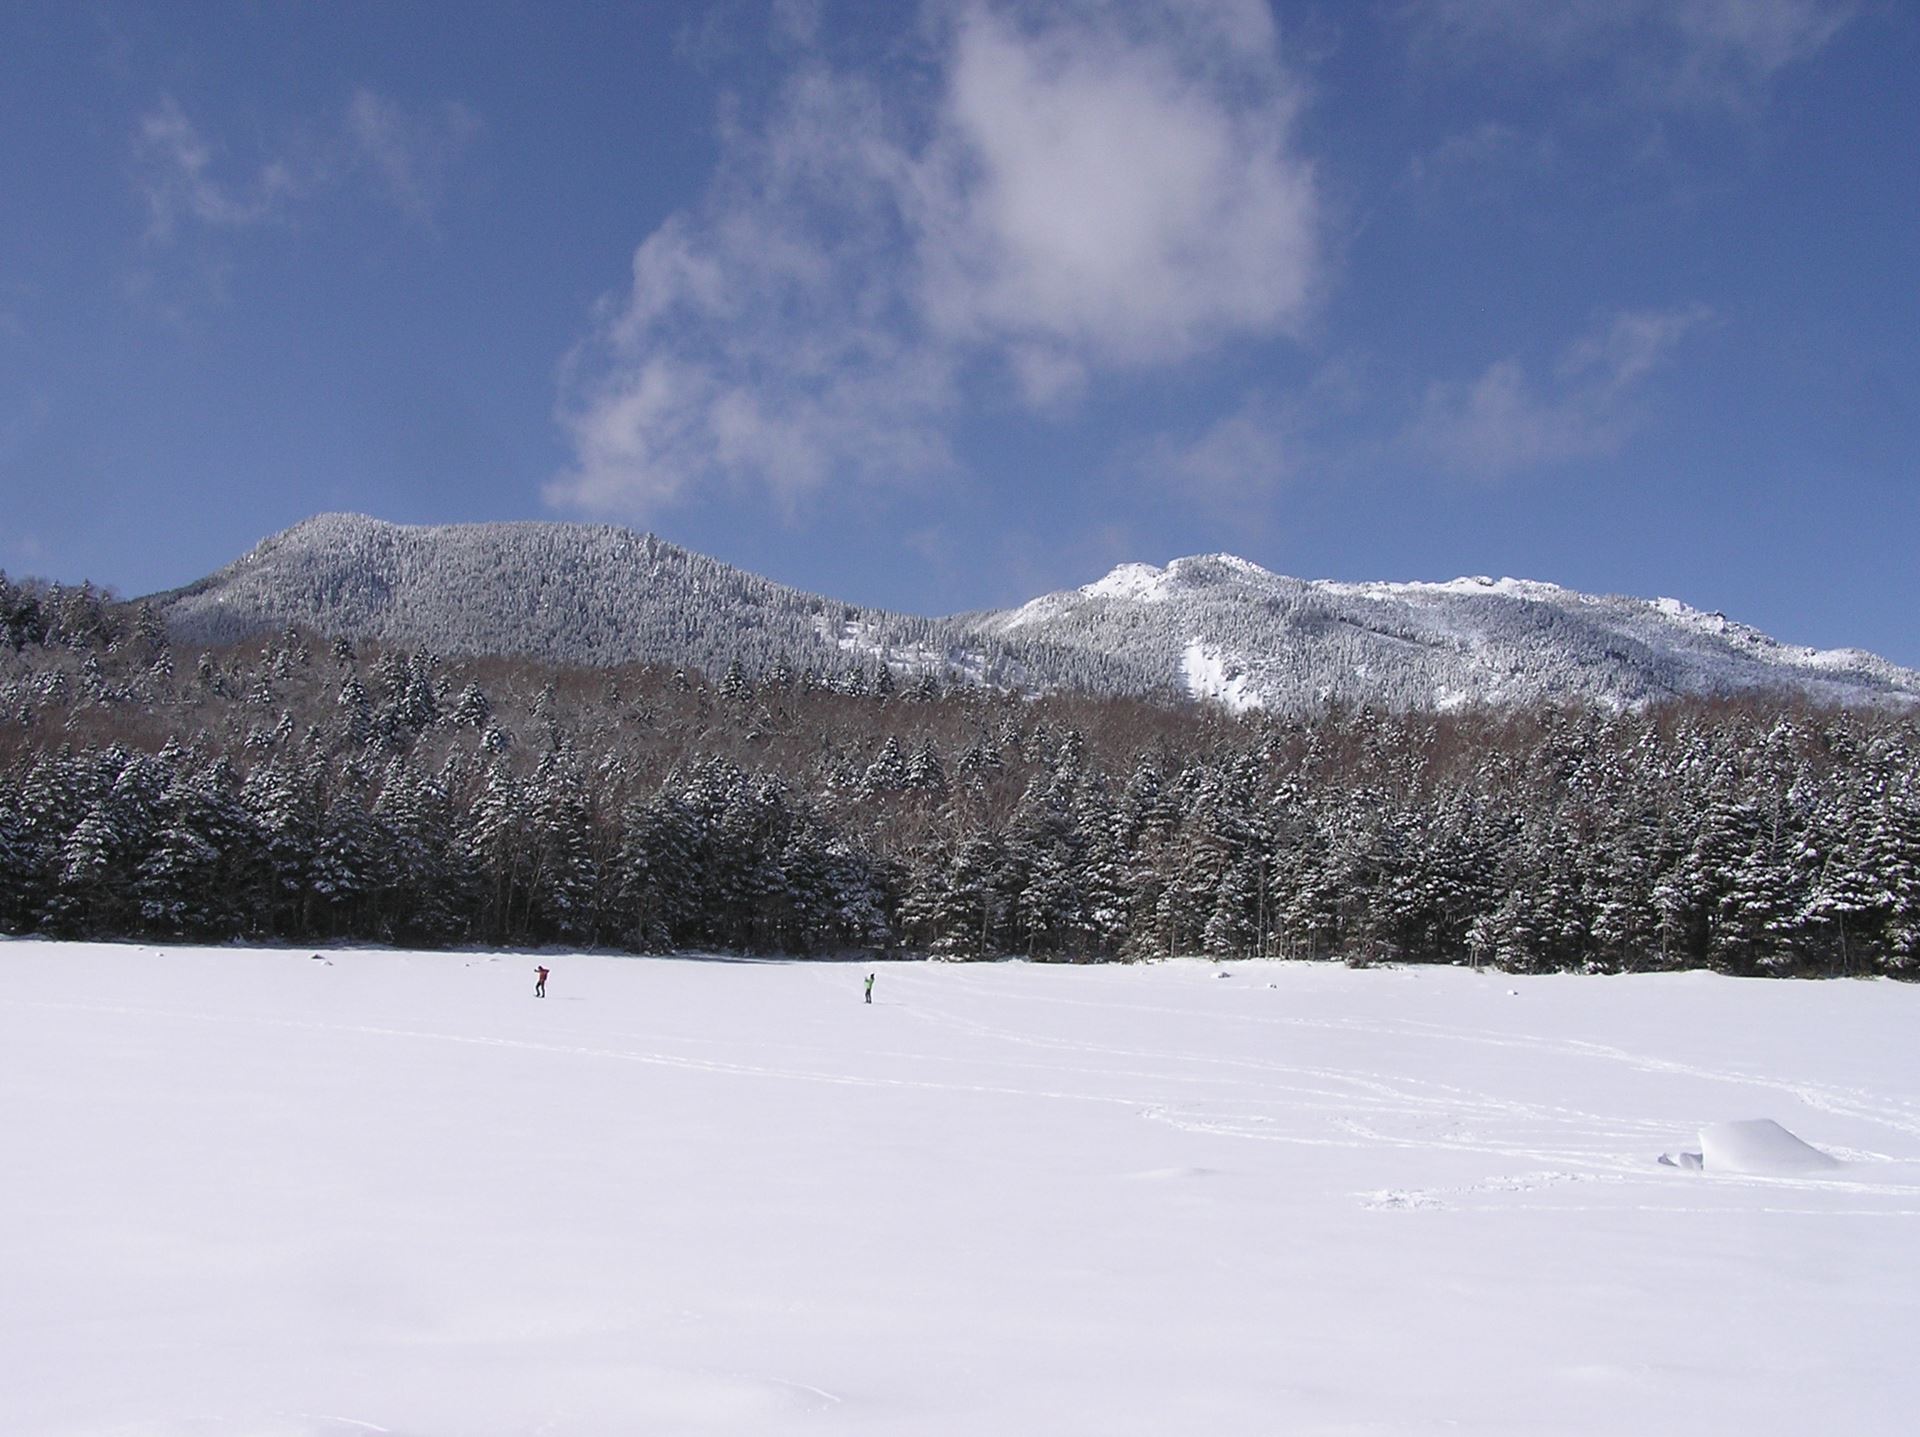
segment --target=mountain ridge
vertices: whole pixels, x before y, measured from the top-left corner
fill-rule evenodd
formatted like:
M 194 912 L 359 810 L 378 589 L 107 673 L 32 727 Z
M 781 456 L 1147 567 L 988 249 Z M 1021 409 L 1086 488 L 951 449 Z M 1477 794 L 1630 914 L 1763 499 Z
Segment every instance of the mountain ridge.
M 212 575 L 147 598 L 179 639 L 217 644 L 297 623 L 318 632 L 461 654 L 520 654 L 596 666 L 643 662 L 719 670 L 885 668 L 894 678 L 928 674 L 1016 689 L 1070 688 L 1147 697 L 1186 696 L 1240 709 L 1300 711 L 1330 702 L 1369 703 L 1395 710 L 1567 700 L 1626 706 L 1672 697 L 1778 691 L 1836 703 L 1920 703 L 1920 674 L 1858 649 L 1817 650 L 1784 644 L 1748 625 L 1671 599 L 1587 594 L 1545 581 L 1472 575 L 1445 581 L 1355 582 L 1290 578 L 1228 553 L 1119 565 L 1094 582 L 1003 609 L 923 618 L 810 594 L 627 527 L 540 521 L 403 526 L 357 514 L 320 514 L 275 535 Z

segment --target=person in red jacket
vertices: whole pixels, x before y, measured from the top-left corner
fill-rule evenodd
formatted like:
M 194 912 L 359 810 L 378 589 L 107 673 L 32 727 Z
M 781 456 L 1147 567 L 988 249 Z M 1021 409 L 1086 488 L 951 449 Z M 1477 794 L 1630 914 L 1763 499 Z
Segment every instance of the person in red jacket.
M 545 966 L 536 966 L 536 976 L 535 997 L 545 998 L 545 987 L 549 971 Z

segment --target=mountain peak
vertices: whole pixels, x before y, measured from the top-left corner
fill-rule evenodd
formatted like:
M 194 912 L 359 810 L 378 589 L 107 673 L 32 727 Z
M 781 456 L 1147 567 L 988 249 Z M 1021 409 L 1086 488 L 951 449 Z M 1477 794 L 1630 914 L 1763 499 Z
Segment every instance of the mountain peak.
M 1146 563 L 1130 562 L 1118 565 L 1101 578 L 1073 592 L 1088 598 L 1146 602 L 1162 601 L 1178 588 L 1215 583 L 1272 580 L 1280 577 L 1256 564 L 1232 554 L 1225 552 L 1176 558 L 1163 568 Z
M 1186 695 L 1236 708 L 1299 711 L 1338 701 L 1398 709 L 1572 701 L 1623 707 L 1678 696 L 1776 691 L 1839 704 L 1920 701 L 1920 674 L 1854 650 L 1816 651 L 1781 644 L 1752 628 L 1674 601 L 1585 594 L 1544 581 L 1474 576 L 1439 582 L 1356 583 L 1291 579 L 1227 552 L 1117 566 L 1087 586 L 1041 596 L 1014 610 L 930 618 L 890 613 L 801 592 L 627 528 L 550 522 L 405 526 L 351 513 L 318 515 L 270 539 L 219 573 L 152 601 L 184 641 L 222 642 L 296 623 L 321 633 L 460 654 L 522 654 L 594 666 L 649 662 L 720 672 L 727 668 L 946 674 L 958 680 L 1027 690 L 1072 687 L 1103 694 Z

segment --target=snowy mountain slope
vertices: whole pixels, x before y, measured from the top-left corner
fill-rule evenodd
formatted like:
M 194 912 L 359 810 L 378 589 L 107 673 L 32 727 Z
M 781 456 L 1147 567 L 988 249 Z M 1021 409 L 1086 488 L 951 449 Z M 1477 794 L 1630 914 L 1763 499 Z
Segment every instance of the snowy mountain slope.
M 526 654 L 590 666 L 642 660 L 718 672 L 737 660 L 749 671 L 887 666 L 900 676 L 941 670 L 962 681 L 1133 695 L 1190 695 L 1232 707 L 1298 711 L 1336 700 L 1400 709 L 1570 699 L 1622 706 L 1672 696 L 1783 690 L 1837 703 L 1904 702 L 1920 698 L 1920 675 L 1856 650 L 1820 652 L 1786 646 L 1751 628 L 1670 600 L 1586 595 L 1545 582 L 1472 578 L 1440 583 L 1340 583 L 1287 578 L 1226 554 L 1120 566 L 1098 581 L 1005 611 L 925 618 L 859 607 L 789 588 L 630 529 L 553 523 L 400 526 L 354 515 L 322 515 L 272 538 L 218 574 L 152 599 L 178 638 L 213 643 L 297 623 L 319 631 L 461 654 Z
M 524 654 L 589 665 L 649 661 L 719 672 L 736 659 L 755 672 L 784 661 L 800 668 L 901 649 L 923 667 L 953 666 L 983 673 L 990 661 L 980 652 L 944 655 L 936 626 L 925 620 L 852 606 L 795 590 L 635 531 L 611 526 L 547 523 L 402 526 L 352 514 L 326 514 L 270 538 L 231 566 L 154 600 L 175 636 L 197 642 L 223 642 L 297 622 L 321 632 L 460 654 Z
M 1296 710 L 1334 699 L 1396 708 L 1572 699 L 1628 704 L 1666 697 L 1780 689 L 1844 703 L 1920 698 L 1920 675 L 1858 650 L 1822 652 L 1783 645 L 1756 630 L 1670 600 L 1588 595 L 1542 582 L 1471 577 L 1443 583 L 1342 583 L 1285 578 L 1228 554 L 1179 559 L 1163 569 L 1129 563 L 1084 588 L 1045 596 L 986 622 L 987 631 L 1097 652 L 1125 648 L 1193 693 L 1239 708 Z

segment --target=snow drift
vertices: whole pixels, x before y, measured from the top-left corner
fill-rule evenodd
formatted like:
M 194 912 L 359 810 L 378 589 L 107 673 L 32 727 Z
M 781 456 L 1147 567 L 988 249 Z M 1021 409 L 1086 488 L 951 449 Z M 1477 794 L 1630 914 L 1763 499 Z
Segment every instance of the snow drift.
M 1700 1130 L 1702 1166 L 1707 1170 L 1757 1176 L 1797 1176 L 1839 1167 L 1838 1161 L 1808 1144 L 1769 1118 L 1717 1123 Z

